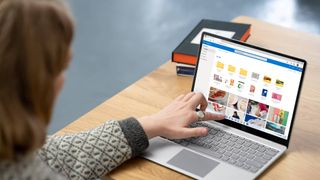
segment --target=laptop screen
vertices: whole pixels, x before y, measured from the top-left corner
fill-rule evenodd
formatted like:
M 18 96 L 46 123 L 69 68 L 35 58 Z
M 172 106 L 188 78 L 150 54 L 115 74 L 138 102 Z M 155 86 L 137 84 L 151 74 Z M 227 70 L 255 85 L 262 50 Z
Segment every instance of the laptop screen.
M 242 125 L 238 127 L 248 127 L 256 132 L 258 130 L 262 134 L 266 134 L 287 140 L 290 132 L 293 121 L 294 113 L 304 69 L 305 62 L 295 58 L 241 43 L 223 38 L 204 33 L 199 54 L 198 63 L 192 91 L 198 92 L 202 92 L 208 100 L 208 106 L 206 111 L 217 113 L 225 114 L 225 121 L 229 121 Z

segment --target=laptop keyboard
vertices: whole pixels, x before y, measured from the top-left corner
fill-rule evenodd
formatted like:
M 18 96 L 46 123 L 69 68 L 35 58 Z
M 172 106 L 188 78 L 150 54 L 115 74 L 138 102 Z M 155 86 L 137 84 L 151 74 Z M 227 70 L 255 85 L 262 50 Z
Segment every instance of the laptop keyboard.
M 232 165 L 236 166 L 248 171 L 255 173 L 260 169 L 275 156 L 280 152 L 274 149 L 250 140 L 227 132 L 210 125 L 202 122 L 198 122 L 193 124 L 189 127 L 208 127 L 209 132 L 207 136 L 203 137 L 192 138 L 177 140 L 170 140 L 181 145 L 187 147 L 196 151 L 201 152 L 210 156 L 221 160 Z

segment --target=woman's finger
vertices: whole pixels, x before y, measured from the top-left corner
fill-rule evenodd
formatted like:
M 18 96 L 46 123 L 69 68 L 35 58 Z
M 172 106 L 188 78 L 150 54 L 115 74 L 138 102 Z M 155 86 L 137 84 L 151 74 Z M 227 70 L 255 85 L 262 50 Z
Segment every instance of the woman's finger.
M 174 100 L 178 101 L 180 101 L 186 96 L 184 94 L 180 95 Z
M 178 137 L 176 138 L 188 138 L 193 137 L 206 136 L 208 132 L 208 129 L 204 127 L 197 127 L 195 128 L 182 128 L 180 129 L 178 134 L 177 135 Z
M 197 106 L 200 105 L 200 110 L 205 111 L 205 110 L 207 107 L 207 102 L 205 98 L 202 93 L 195 93 L 195 95 L 190 98 L 190 102 L 193 109 L 196 109 Z
M 195 94 L 195 92 L 189 92 L 188 94 L 183 97 L 182 101 L 186 102 L 190 100 Z
M 223 114 L 219 114 L 207 112 L 205 112 L 204 120 L 221 120 L 225 119 L 225 115 Z
M 199 118 L 198 115 L 196 111 L 194 111 L 194 115 L 193 117 L 195 118 L 191 118 L 191 123 L 202 120 L 204 121 L 211 120 L 223 120 L 225 118 L 224 114 L 219 114 L 202 111 L 204 112 L 204 118 L 200 119 L 199 120 L 200 116 Z

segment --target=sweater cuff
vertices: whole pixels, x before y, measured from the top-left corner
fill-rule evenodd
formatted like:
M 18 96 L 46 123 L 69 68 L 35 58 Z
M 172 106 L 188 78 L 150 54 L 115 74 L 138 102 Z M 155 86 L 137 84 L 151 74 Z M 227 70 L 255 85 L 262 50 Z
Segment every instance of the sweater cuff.
M 119 121 L 119 124 L 124 134 L 124 135 L 128 142 L 132 150 L 132 157 L 134 157 L 142 153 L 149 145 L 149 141 L 147 136 L 144 130 L 140 124 L 135 118 L 132 117 Z

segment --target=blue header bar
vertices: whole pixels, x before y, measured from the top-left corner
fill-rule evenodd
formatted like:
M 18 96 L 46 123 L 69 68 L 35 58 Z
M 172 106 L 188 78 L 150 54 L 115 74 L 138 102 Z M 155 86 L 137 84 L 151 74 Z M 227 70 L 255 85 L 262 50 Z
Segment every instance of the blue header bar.
M 264 57 L 247 52 L 239 50 L 229 47 L 219 44 L 216 43 L 203 40 L 203 44 L 207 45 L 221 49 L 231 52 L 248 57 L 265 62 L 280 66 L 286 68 L 297 71 L 302 72 L 302 68 L 288 64 L 278 61 Z

